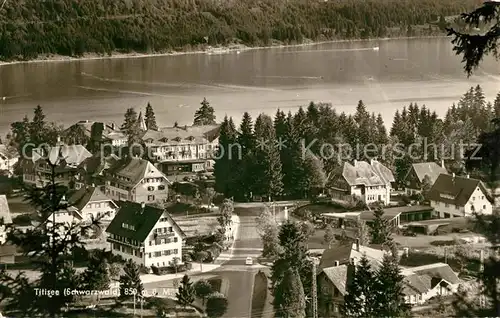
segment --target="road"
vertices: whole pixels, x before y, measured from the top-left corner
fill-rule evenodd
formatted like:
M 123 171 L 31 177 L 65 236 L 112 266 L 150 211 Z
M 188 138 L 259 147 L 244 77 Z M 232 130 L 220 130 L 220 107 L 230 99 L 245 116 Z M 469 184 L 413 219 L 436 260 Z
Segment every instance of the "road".
M 228 285 L 227 295 L 229 306 L 225 318 L 251 318 L 251 312 L 254 277 L 262 266 L 260 265 L 245 265 L 245 260 L 249 256 L 255 260 L 261 253 L 262 243 L 256 228 L 256 218 L 262 210 L 263 205 L 260 203 L 242 207 L 235 206 L 235 213 L 240 217 L 240 224 L 233 250 L 233 254 L 230 260 L 226 261 L 221 267 L 213 271 L 193 276 L 219 276 L 228 281 Z M 145 284 L 144 289 L 149 290 L 167 288 L 172 288 L 172 282 L 166 281 Z

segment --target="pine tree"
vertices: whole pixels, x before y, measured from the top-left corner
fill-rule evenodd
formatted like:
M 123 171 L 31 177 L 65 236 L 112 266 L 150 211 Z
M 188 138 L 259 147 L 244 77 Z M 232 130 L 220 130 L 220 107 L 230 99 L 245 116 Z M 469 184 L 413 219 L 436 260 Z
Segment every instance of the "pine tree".
M 195 291 L 193 286 L 188 275 L 184 275 L 181 281 L 181 283 L 176 294 L 177 301 L 180 305 L 184 307 L 184 308 L 192 304 L 195 300 Z
M 109 290 L 111 281 L 108 268 L 108 258 L 110 257 L 109 253 L 104 250 L 94 250 L 90 258 L 88 266 L 82 275 L 85 286 L 85 290 L 91 290 L 98 291 Z
M 240 154 L 238 153 L 241 149 L 237 143 L 236 130 L 232 119 L 226 116 L 223 121 L 220 128 L 218 152 L 215 157 L 214 174 L 216 178 L 216 183 L 215 185 L 217 192 L 222 193 L 227 197 L 233 197 L 234 195 L 238 195 L 237 188 L 238 190 L 237 184 L 239 177 L 234 173 L 238 171 L 237 166 L 239 162 Z
M 41 106 L 39 104 L 34 110 L 34 116 L 31 122 L 29 127 L 30 135 L 30 142 L 36 147 L 44 143 L 46 140 L 45 134 L 48 132 L 46 130 L 47 126 L 46 117 Z
M 323 239 L 323 243 L 327 245 L 328 247 L 328 249 L 330 249 L 332 244 L 335 242 L 335 235 L 333 227 L 331 224 L 327 224 L 324 235 Z
M 238 170 L 239 181 L 237 187 L 241 190 L 238 190 L 239 193 L 243 193 L 248 197 L 252 189 L 254 181 L 254 169 L 255 169 L 253 156 L 255 152 L 255 138 L 253 134 L 253 124 L 252 119 L 249 113 L 245 111 L 240 126 L 240 133 L 237 138 L 237 143 L 241 146 L 242 157 L 238 165 L 239 171 Z
M 500 118 L 500 93 L 498 93 L 495 98 L 493 106 L 494 110 L 494 117 L 496 118 Z
M 128 108 L 124 116 L 124 121 L 121 127 L 121 129 L 126 135 L 128 139 L 128 146 L 130 147 L 139 143 L 140 141 L 140 129 L 138 119 L 138 115 L 136 111 L 132 108 Z
M 129 299 L 134 297 L 141 297 L 144 289 L 140 277 L 140 269 L 133 261 L 129 259 L 125 264 L 123 269 L 124 273 L 120 277 L 119 281 L 120 295 L 120 299 L 124 300 L 125 299 Z
M 380 292 L 375 294 L 376 299 L 375 304 L 379 306 L 375 310 L 377 317 L 408 317 L 410 313 L 410 307 L 405 302 L 403 290 L 403 280 L 404 276 L 400 274 L 400 269 L 397 260 L 388 254 L 386 254 L 383 259 L 381 266 L 377 269 L 375 280 L 375 284 L 374 289 Z
M 362 100 L 360 100 L 356 108 L 356 112 L 353 118 L 356 124 L 356 130 L 357 142 L 360 146 L 364 146 L 370 143 L 370 115 L 367 110 Z
M 271 199 L 281 195 L 283 190 L 282 175 L 282 168 L 280 159 L 279 150 L 276 144 L 276 136 L 272 120 L 268 115 L 260 114 L 256 121 L 255 128 L 255 136 L 258 144 L 255 157 L 256 171 L 256 181 L 254 191 L 256 193 L 267 196 Z
M 387 219 L 384 218 L 384 210 L 379 206 L 374 212 L 374 219 L 370 226 L 371 242 L 373 244 L 377 244 L 390 246 L 392 244 L 391 229 L 392 229 Z
M 293 268 L 288 268 L 284 274 L 283 278 L 277 286 L 276 289 L 274 301 L 274 306 L 278 311 L 278 315 L 291 318 L 301 318 L 306 317 L 306 306 L 304 290 L 297 270 Z
M 216 123 L 216 119 L 215 112 L 214 108 L 210 105 L 206 98 L 205 97 L 201 103 L 201 107 L 195 112 L 193 124 L 194 126 L 207 125 L 215 125 Z
M 66 288 L 75 289 L 83 289 L 80 279 L 69 260 L 72 256 L 72 250 L 84 247 L 81 234 L 85 233 L 94 227 L 99 227 L 99 220 L 93 220 L 92 224 L 54 224 L 52 217 L 56 212 L 68 210 L 68 204 L 63 199 L 67 194 L 68 189 L 56 183 L 57 174 L 56 170 L 57 164 L 56 157 L 62 161 L 62 154 L 51 153 L 51 161 L 47 160 L 47 164 L 50 168 L 49 183 L 42 188 L 25 187 L 25 199 L 37 210 L 36 219 L 41 225 L 24 232 L 16 228 L 8 229 L 7 241 L 22 250 L 24 256 L 28 257 L 34 266 L 34 270 L 40 273 L 39 279 L 31 280 L 22 272 L 15 277 L 11 277 L 5 270 L 0 273 L 0 283 L 2 287 L 4 312 L 16 312 L 16 316 L 32 317 L 39 316 L 46 316 L 55 317 L 61 314 L 63 308 L 75 301 L 75 296 L 63 293 Z M 36 289 L 55 291 L 56 295 L 40 295 L 36 293 Z
M 149 102 L 148 103 L 146 107 L 145 119 L 145 123 L 148 130 L 158 130 L 158 126 L 157 126 L 155 114 L 153 108 Z
M 344 304 L 342 310 L 343 316 L 351 318 L 357 317 L 361 318 L 368 317 L 377 317 L 377 297 L 378 292 L 375 278 L 375 274 L 372 269 L 366 256 L 363 256 L 358 265 L 355 266 L 351 264 L 348 268 L 348 281 L 351 282 L 347 284 L 346 293 L 344 297 Z

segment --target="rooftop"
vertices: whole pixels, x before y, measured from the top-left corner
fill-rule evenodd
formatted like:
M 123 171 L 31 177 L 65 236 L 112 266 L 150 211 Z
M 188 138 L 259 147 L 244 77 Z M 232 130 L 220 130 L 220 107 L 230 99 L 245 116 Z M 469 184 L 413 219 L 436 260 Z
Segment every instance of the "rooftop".
M 144 242 L 154 227 L 162 216 L 166 216 L 170 223 L 184 239 L 185 235 L 181 229 L 168 213 L 163 209 L 148 205 L 144 205 L 144 207 L 139 203 L 131 202 L 127 201 L 120 204 L 120 208 L 105 232 L 138 241 L 139 242 Z M 122 226 L 123 224 L 132 225 L 135 229 L 125 228 Z
M 347 162 L 344 163 L 342 175 L 343 177 L 350 186 L 358 185 L 373 186 L 381 186 L 396 181 L 391 171 L 386 167 L 379 162 L 373 159 L 370 163 L 363 161 L 358 161 L 354 160 L 354 166 Z
M 429 193 L 429 200 L 462 206 L 463 206 L 467 203 L 478 186 L 487 198 L 492 201 L 486 188 L 480 180 L 466 177 L 444 174 L 441 173 L 433 185 Z
M 96 202 L 109 201 L 117 207 L 115 203 L 102 192 L 99 188 L 93 187 L 83 187 L 77 191 L 69 198 L 68 203 L 69 205 L 74 207 L 81 211 L 88 203 L 92 202 Z
M 140 158 L 129 158 L 129 159 L 118 161 L 110 168 L 109 167 L 108 172 L 114 180 L 116 182 L 124 185 L 130 187 L 134 187 L 144 178 L 149 174 L 154 174 L 154 177 L 158 177 L 161 176 L 168 180 L 164 174 L 155 167 L 152 163 L 147 160 Z
M 426 175 L 429 176 L 432 185 L 435 181 L 436 181 L 440 174 L 448 174 L 448 171 L 443 167 L 434 162 L 425 162 L 421 163 L 416 163 L 412 164 L 412 167 L 419 181 L 419 182 L 423 182 L 424 179 Z
M 161 128 L 158 131 L 154 130 L 147 130 L 142 137 L 142 138 L 146 143 L 160 145 L 189 144 L 211 143 L 218 135 L 219 125 L 206 125 L 202 126 L 168 127 Z
M 353 243 L 352 245 L 338 245 L 331 248 L 325 250 L 321 258 L 319 268 L 322 269 L 336 266 L 335 265 L 335 261 L 337 261 L 341 264 L 349 263 L 352 258 L 358 261 L 365 255 L 371 262 L 378 263 L 382 261 L 384 256 L 387 252 L 385 251 L 367 246 L 359 245 L 359 252 L 357 249 L 357 244 Z

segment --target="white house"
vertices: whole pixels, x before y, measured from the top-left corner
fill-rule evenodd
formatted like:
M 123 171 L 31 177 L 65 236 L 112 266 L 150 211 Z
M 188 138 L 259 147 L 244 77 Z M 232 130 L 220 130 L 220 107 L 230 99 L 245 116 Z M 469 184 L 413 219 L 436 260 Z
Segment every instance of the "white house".
M 8 203 L 6 196 L 7 195 L 0 195 L 0 219 L 1 219 L 3 223 L 1 223 L 0 228 L 0 245 L 5 243 L 7 238 L 6 225 L 8 225 L 12 224 L 12 220 Z
M 461 282 L 457 275 L 448 264 L 442 263 L 436 263 L 415 267 L 402 269 L 402 274 L 404 277 L 404 288 L 403 292 L 407 303 L 414 305 L 422 304 L 432 298 L 439 295 L 444 296 L 450 295 L 456 293 Z
M 212 158 L 214 151 L 218 148 L 219 125 L 205 125 L 201 126 L 185 126 L 165 127 L 158 130 L 147 130 L 144 134 L 142 138 L 150 152 L 161 165 L 163 170 L 168 174 L 176 174 L 179 172 L 200 172 L 213 169 L 214 162 Z
M 429 193 L 429 198 L 431 205 L 434 209 L 438 217 L 445 218 L 470 216 L 475 213 L 488 214 L 492 214 L 493 210 L 492 205 L 492 198 L 483 183 L 479 180 L 466 177 L 445 174 L 441 174 L 436 180 Z
M 112 220 L 114 217 L 118 208 L 117 204 L 113 200 L 109 198 L 98 188 L 93 185 L 84 187 L 75 192 L 68 200 L 68 205 L 77 209 L 77 210 L 84 220 L 90 220 L 99 218 L 103 220 Z
M 14 166 L 18 161 L 19 160 L 18 155 L 7 148 L 8 147 L 0 143 L 0 171 L 6 171 L 9 175 L 13 174 L 13 170 Z
M 334 180 L 334 187 L 330 189 L 331 197 L 343 200 L 347 200 L 352 197 L 356 197 L 367 204 L 378 202 L 382 202 L 387 205 L 390 203 L 390 196 L 392 187 L 391 184 L 395 179 L 391 170 L 386 167 L 376 160 L 372 160 L 368 162 L 354 160 L 353 166 L 347 162 L 344 163 L 342 175 Z
M 115 200 L 152 203 L 159 202 L 165 202 L 168 198 L 168 187 L 171 183 L 164 174 L 149 161 L 139 158 L 131 158 L 125 161 L 119 161 L 105 172 L 105 187 L 107 196 Z
M 185 235 L 181 229 L 166 210 L 147 205 L 143 203 L 127 202 L 122 202 L 121 206 L 116 215 L 106 230 L 108 234 L 108 240 L 111 244 L 111 252 L 126 259 L 132 259 L 135 263 L 148 267 L 154 266 L 159 267 L 168 267 L 175 258 L 182 263 L 182 246 Z

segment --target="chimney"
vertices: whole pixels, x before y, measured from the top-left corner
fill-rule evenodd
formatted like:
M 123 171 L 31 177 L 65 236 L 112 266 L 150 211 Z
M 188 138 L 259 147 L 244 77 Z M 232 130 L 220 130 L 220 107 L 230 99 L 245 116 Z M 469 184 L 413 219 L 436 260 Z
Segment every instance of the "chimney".
M 360 252 L 360 242 L 359 238 L 356 238 L 356 251 L 359 252 Z
M 445 169 L 444 159 L 442 159 L 441 162 L 441 167 Z
M 339 266 L 339 261 L 335 260 L 337 261 L 334 261 L 334 266 L 337 267 Z

